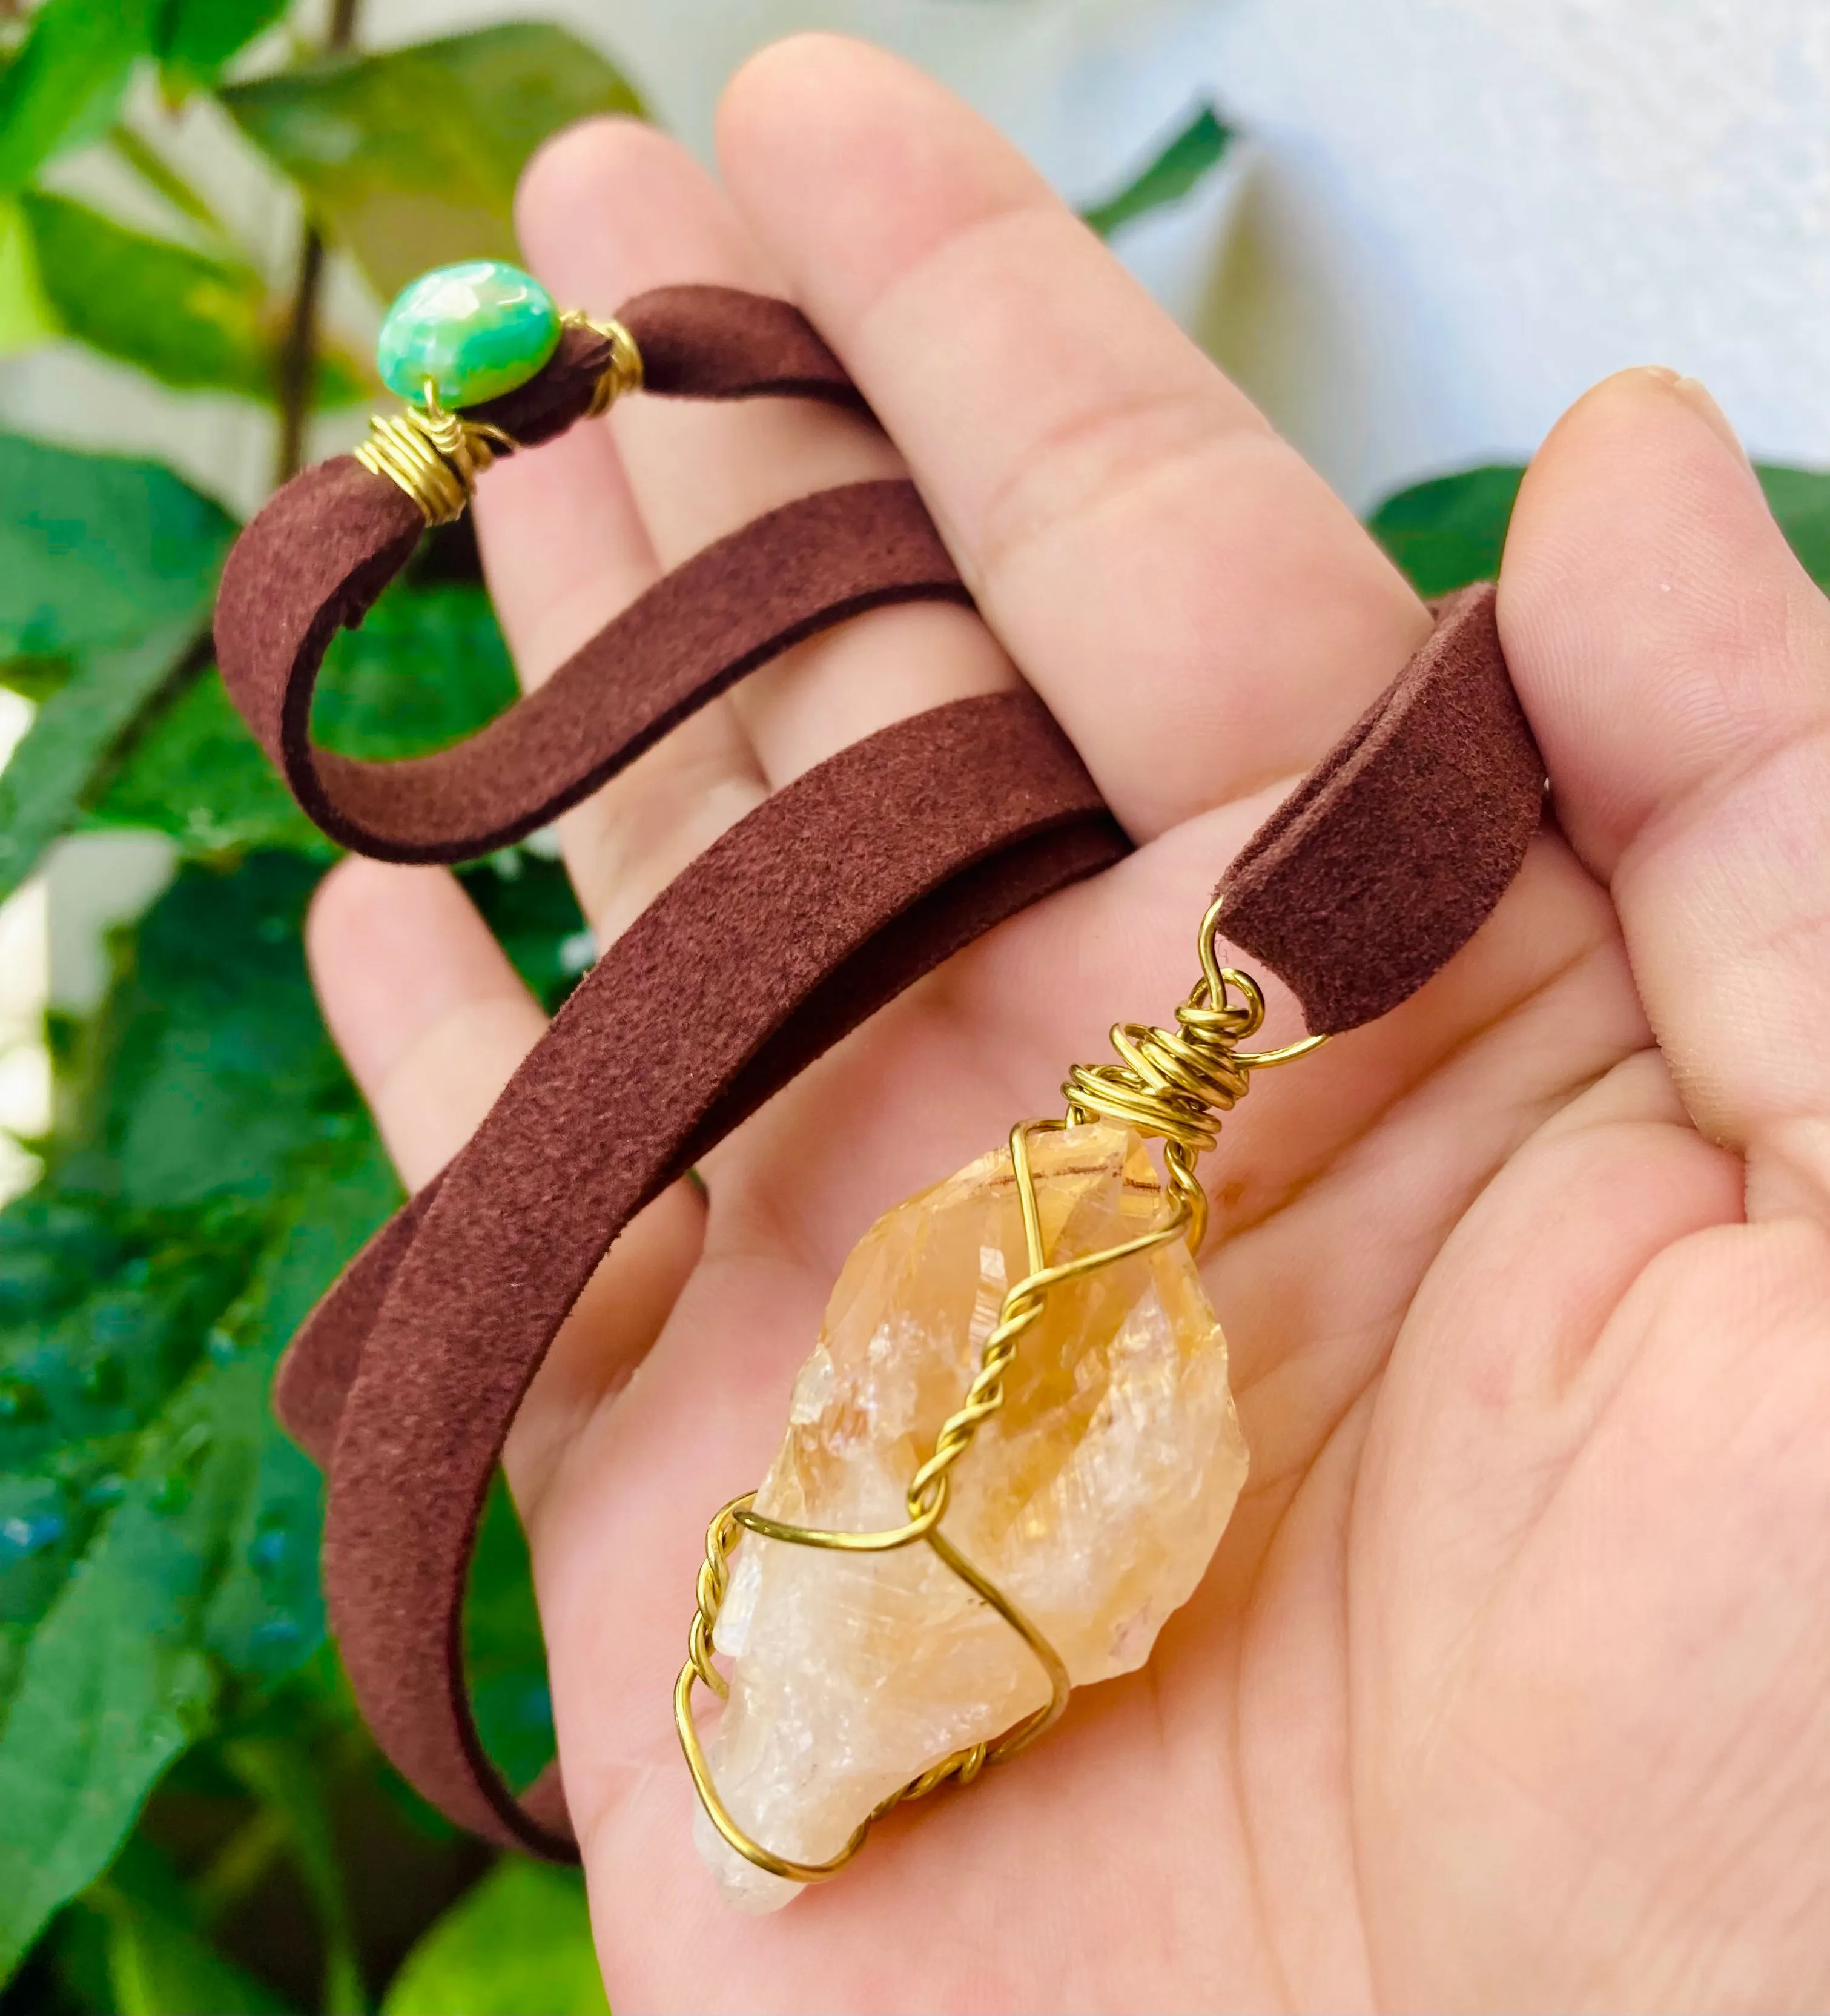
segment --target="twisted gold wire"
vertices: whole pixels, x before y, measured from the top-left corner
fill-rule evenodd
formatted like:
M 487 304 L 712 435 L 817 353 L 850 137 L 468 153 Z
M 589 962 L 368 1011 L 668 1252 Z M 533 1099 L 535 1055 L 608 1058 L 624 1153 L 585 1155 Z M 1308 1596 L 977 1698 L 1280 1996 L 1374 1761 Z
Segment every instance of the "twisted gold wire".
M 476 481 L 492 463 L 498 451 L 513 453 L 517 443 L 503 429 L 442 409 L 432 380 L 426 380 L 420 406 L 409 405 L 393 415 L 372 416 L 369 437 L 355 452 L 355 459 L 371 472 L 391 481 L 414 500 L 430 527 L 452 522 L 462 515 L 474 492 Z M 614 319 L 594 319 L 581 311 L 568 309 L 560 319 L 566 326 L 588 329 L 609 345 L 611 358 L 596 382 L 586 417 L 600 416 L 621 395 L 641 389 L 643 380 L 643 358 L 632 333 Z
M 939 1528 L 949 1499 L 950 1473 L 1004 1399 L 1003 1381 L 1022 1335 L 1039 1319 L 1054 1288 L 1186 1235 L 1195 1249 L 1205 1237 L 1209 1206 L 1194 1165 L 1218 1138 L 1219 1120 L 1246 1092 L 1252 1072 L 1304 1056 L 1327 1039 L 1316 1035 L 1275 1050 L 1249 1053 L 1237 1047 L 1261 1027 L 1266 1003 L 1252 976 L 1219 963 L 1215 943 L 1222 903 L 1216 897 L 1203 918 L 1199 943 L 1201 977 L 1177 1010 L 1174 1029 L 1118 1024 L 1110 1033 L 1119 1062 L 1073 1067 L 1064 1085 L 1065 1118 L 1018 1123 L 1008 1140 L 1024 1228 L 1028 1273 L 1008 1290 L 966 1396 L 938 1431 L 933 1451 L 909 1484 L 904 1525 L 878 1532 L 854 1533 L 799 1526 L 755 1513 L 752 1492 L 723 1506 L 709 1526 L 686 1658 L 675 1685 L 675 1725 L 697 1793 L 714 1826 L 730 1848 L 758 1867 L 798 1883 L 831 1877 L 857 1854 L 874 1822 L 899 1804 L 924 1796 L 949 1780 L 970 1784 L 987 1763 L 1003 1761 L 1043 1733 L 1064 1708 L 1070 1684 L 1063 1661 L 1036 1625 L 948 1541 Z M 701 1681 L 728 1701 L 728 1684 L 712 1664 L 715 1624 L 729 1586 L 729 1560 L 744 1531 L 791 1544 L 847 1553 L 882 1553 L 923 1542 L 1023 1639 L 1050 1677 L 1050 1700 L 998 1737 L 956 1751 L 880 1802 L 831 1858 L 812 1864 L 778 1856 L 751 1838 L 730 1816 L 713 1783 L 693 1715 L 693 1688 Z M 1055 1265 L 1046 1261 L 1028 1144 L 1029 1135 L 1086 1122 L 1097 1114 L 1162 1139 L 1173 1204 L 1165 1223 L 1134 1238 Z
M 688 1651 L 675 1689 L 675 1725 L 696 1790 L 715 1828 L 733 1849 L 756 1865 L 793 1881 L 817 1882 L 834 1875 L 856 1856 L 874 1822 L 898 1804 L 926 1795 L 949 1779 L 970 1784 L 988 1762 L 1000 1762 L 1040 1735 L 1064 1709 L 1071 1683 L 1058 1654 L 1027 1616 L 936 1529 L 948 1499 L 948 1473 L 971 1443 L 980 1424 L 1003 1403 L 1002 1375 L 1014 1355 L 1016 1341 L 1041 1315 L 1049 1286 L 1118 1258 L 1118 1253 L 1093 1255 L 1052 1269 L 1046 1266 L 1026 1136 L 1034 1129 L 1056 1129 L 1066 1122 L 1020 1123 L 1011 1130 L 1010 1143 L 1024 1226 L 1028 1273 L 1004 1298 L 999 1320 L 982 1347 L 980 1367 L 964 1402 L 942 1427 L 934 1453 L 912 1480 L 906 1496 L 907 1524 L 880 1533 L 838 1532 L 786 1524 L 754 1512 L 751 1492 L 722 1507 L 709 1526 Z M 741 1528 L 795 1544 L 846 1552 L 885 1552 L 922 1540 L 1028 1643 L 1050 1682 L 1049 1700 L 994 1741 L 970 1744 L 938 1761 L 877 1805 L 831 1859 L 812 1864 L 779 1856 L 751 1838 L 728 1813 L 711 1778 L 692 1712 L 692 1688 L 701 1679 L 726 1699 L 729 1686 L 711 1663 L 713 1632 L 729 1583 L 729 1561 Z M 1137 1251 L 1175 1235 L 1177 1226 L 1129 1243 L 1124 1251 Z

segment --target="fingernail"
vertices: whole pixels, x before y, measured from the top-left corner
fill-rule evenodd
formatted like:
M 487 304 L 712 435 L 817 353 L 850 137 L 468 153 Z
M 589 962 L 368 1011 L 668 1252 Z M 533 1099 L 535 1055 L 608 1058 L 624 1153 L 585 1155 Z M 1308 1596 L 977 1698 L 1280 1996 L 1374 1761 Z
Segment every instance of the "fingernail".
M 1744 461 L 1748 459 L 1745 448 L 1724 412 L 1702 382 L 1695 377 L 1684 376 L 1666 366 L 1644 366 L 1645 375 L 1655 380 L 1681 400 L 1711 427 L 1712 430 Z

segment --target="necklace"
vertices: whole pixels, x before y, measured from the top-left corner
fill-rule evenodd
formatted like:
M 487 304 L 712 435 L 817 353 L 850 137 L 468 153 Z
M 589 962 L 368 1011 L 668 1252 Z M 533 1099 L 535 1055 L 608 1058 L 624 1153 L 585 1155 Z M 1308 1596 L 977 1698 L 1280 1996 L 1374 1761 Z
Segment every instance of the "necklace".
M 769 1476 L 712 1518 L 674 1707 L 710 1859 L 740 1902 L 766 1906 L 844 1867 L 882 1811 L 1016 1754 L 1060 1715 L 1070 1684 L 1132 1669 L 1205 1568 L 1245 1471 L 1221 1334 L 1194 1269 L 1209 1213 L 1195 1165 L 1252 1079 L 1398 1006 L 1457 953 L 1511 882 L 1542 810 L 1543 768 L 1508 680 L 1488 588 L 1451 597 L 1423 650 L 1228 866 L 1196 937 L 1200 976 L 1169 1026 L 1115 1028 L 1115 1060 L 1069 1071 L 1061 1118 L 1018 1121 L 1003 1147 L 878 1221 L 844 1269 Z M 557 1772 L 516 1795 L 484 1757 L 455 1648 L 481 1503 L 521 1395 L 599 1258 L 631 1217 L 812 1059 L 931 967 L 1008 916 L 1120 859 L 1127 844 L 1047 710 L 1027 690 L 948 704 L 867 737 L 779 791 L 706 851 L 597 961 L 464 1150 L 368 1244 L 301 1327 L 276 1382 L 281 1420 L 330 1474 L 323 1566 L 330 1615 L 359 1703 L 395 1765 L 460 1825 L 541 1854 L 576 1856 Z M 637 297 L 611 320 L 560 311 L 526 275 L 477 261 L 416 282 L 384 328 L 383 369 L 411 402 L 362 448 L 294 477 L 245 528 L 224 571 L 215 634 L 228 689 L 305 811 L 339 842 L 387 860 L 461 861 L 546 825 L 733 682 L 816 631 L 895 600 L 970 599 L 910 484 L 845 484 L 771 512 L 675 570 L 503 715 L 456 747 L 390 765 L 352 761 L 312 742 L 311 698 L 329 636 L 360 620 L 431 524 L 461 512 L 484 470 L 627 396 L 810 398 L 864 410 L 842 366 L 790 305 L 719 287 L 672 287 Z M 1310 1033 L 1279 1048 L 1252 1049 L 1266 1011 L 1259 983 L 1220 956 L 1225 937 L 1291 987 Z M 729 1698 L 708 1744 L 693 1719 L 700 1686 Z

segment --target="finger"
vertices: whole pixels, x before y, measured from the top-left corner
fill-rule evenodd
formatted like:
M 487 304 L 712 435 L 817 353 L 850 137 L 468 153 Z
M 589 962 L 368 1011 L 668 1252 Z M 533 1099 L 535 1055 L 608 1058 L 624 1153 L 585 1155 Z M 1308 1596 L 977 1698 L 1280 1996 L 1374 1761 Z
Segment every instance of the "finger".
M 722 162 L 740 208 L 897 440 L 990 625 L 1075 740 L 1119 818 L 1140 837 L 1306 766 L 1396 671 L 1426 632 L 1425 612 L 1353 517 L 990 127 L 928 77 L 885 53 L 827 36 L 782 43 L 751 61 L 727 92 L 718 129 Z
M 307 949 L 325 1018 L 408 1188 L 419 1189 L 465 1143 L 546 1027 L 546 1018 L 455 880 L 440 869 L 394 867 L 354 858 L 339 865 L 319 887 L 308 921 Z M 591 1413 L 647 1351 L 698 1255 L 704 1215 L 698 1193 L 683 1183 L 672 1186 L 631 1223 L 574 1308 L 523 1403 L 503 1458 L 520 1509 L 530 1529 L 560 1460 Z
M 546 1020 L 455 880 L 442 869 L 385 866 L 355 857 L 339 864 L 319 886 L 307 922 L 307 951 L 326 1022 L 407 1188 L 421 1188 L 468 1139 L 513 1072 L 544 1031 Z
M 1499 601 L 1502 633 L 1518 687 L 1546 756 L 1559 819 L 1593 871 L 1612 888 L 1647 1010 L 1690 1112 L 1705 1132 L 1748 1154 L 1749 1214 L 1830 1208 L 1830 1065 L 1821 1035 L 1830 1013 L 1830 609 L 1792 556 L 1727 424 L 1701 388 L 1662 371 L 1624 373 L 1587 395 L 1558 426 L 1527 476 L 1508 541 Z
M 656 580 L 661 571 L 607 431 L 592 425 L 575 427 L 557 441 L 495 465 L 480 485 L 475 508 L 479 540 L 493 599 L 524 686 L 536 686 Z M 766 783 L 729 700 L 716 700 L 557 823 L 563 854 L 583 912 L 602 945 L 611 941 L 675 876 L 765 796 Z
M 574 129 L 539 156 L 524 180 L 519 212 L 522 237 L 542 274 L 563 297 L 605 306 L 654 286 L 702 281 L 779 293 L 782 284 L 711 178 L 677 143 L 636 122 L 600 120 Z M 879 430 L 859 416 L 802 401 L 722 402 L 635 399 L 621 403 L 611 418 L 624 470 L 659 566 L 665 569 L 777 505 L 824 487 L 901 473 L 902 463 Z M 968 612 L 934 606 L 883 610 L 809 643 L 745 681 L 731 698 L 765 776 L 779 785 L 850 743 L 914 711 L 1009 683 L 1013 676 L 1002 653 Z

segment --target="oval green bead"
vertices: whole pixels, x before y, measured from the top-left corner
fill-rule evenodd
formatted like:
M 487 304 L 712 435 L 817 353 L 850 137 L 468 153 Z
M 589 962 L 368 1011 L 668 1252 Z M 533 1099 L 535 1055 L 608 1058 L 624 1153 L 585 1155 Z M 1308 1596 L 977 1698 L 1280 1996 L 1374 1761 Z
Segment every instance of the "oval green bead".
M 377 345 L 377 365 L 384 383 L 403 398 L 417 402 L 430 379 L 441 405 L 455 409 L 492 399 L 525 383 L 539 372 L 556 350 L 562 332 L 559 311 L 548 291 L 528 274 L 502 261 L 475 260 L 432 269 L 411 283 L 394 301 L 384 319 Z

